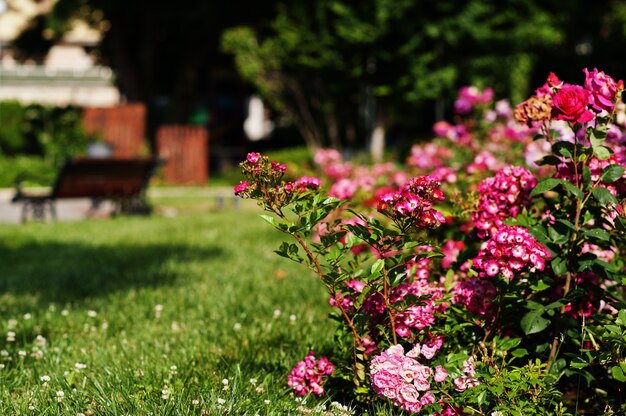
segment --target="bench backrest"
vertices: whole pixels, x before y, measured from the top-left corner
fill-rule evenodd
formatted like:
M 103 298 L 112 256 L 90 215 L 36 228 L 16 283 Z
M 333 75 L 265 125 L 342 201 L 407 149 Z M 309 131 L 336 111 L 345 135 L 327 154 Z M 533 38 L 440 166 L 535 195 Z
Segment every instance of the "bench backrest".
M 98 198 L 129 198 L 138 195 L 145 190 L 155 169 L 159 163 L 159 159 L 149 158 L 116 159 L 82 158 L 75 158 L 67 160 L 60 171 L 52 190 L 51 198 L 77 198 L 81 197 Z

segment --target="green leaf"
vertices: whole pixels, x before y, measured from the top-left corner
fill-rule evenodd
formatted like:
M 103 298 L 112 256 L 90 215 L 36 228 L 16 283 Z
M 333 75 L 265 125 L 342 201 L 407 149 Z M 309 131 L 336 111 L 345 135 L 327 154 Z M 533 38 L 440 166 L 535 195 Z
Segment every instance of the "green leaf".
M 346 236 L 345 243 L 346 247 L 351 248 L 362 243 L 362 240 L 361 240 L 355 235 L 351 233 Z
M 511 355 L 517 358 L 520 358 L 525 356 L 528 355 L 528 351 L 524 348 L 520 348 L 513 350 L 511 353 Z
M 556 222 L 564 225 L 574 231 L 576 231 L 576 227 L 569 221 L 565 219 L 560 219 L 556 221 Z
M 556 257 L 551 260 L 551 266 L 554 272 L 557 276 L 561 276 L 565 274 L 567 272 L 567 268 L 566 259 L 561 257 Z
M 540 292 L 547 289 L 551 287 L 551 286 L 547 284 L 542 280 L 540 280 L 534 284 L 531 284 L 530 287 L 534 292 Z
M 604 168 L 600 178 L 601 182 L 606 183 L 612 183 L 621 178 L 624 173 L 625 169 L 622 165 L 612 164 Z
M 484 391 L 482 391 L 477 397 L 477 401 L 478 405 L 482 405 L 485 401 L 486 396 L 487 392 L 486 390 Z
M 550 190 L 559 185 L 561 185 L 568 191 L 580 199 L 584 199 L 584 195 L 582 191 L 571 183 L 562 179 L 552 178 L 548 178 L 539 183 L 530 193 L 531 196 L 535 196 Z
M 568 181 L 562 180 L 561 184 L 563 185 L 565 189 L 572 193 L 575 196 L 580 199 L 584 199 L 584 193 L 580 189 L 569 182 Z
M 623 309 L 618 312 L 618 317 L 616 321 L 617 324 L 622 326 L 626 326 L 626 310 Z
M 520 338 L 504 338 L 506 339 L 499 340 L 497 343 L 497 348 L 502 351 L 507 351 L 515 347 L 520 344 L 521 340 Z
M 530 194 L 531 196 L 535 196 L 543 193 L 552 189 L 557 186 L 560 182 L 560 180 L 555 178 L 548 178 L 538 183 L 536 187 L 532 190 Z
M 553 374 L 558 374 L 562 371 L 564 370 L 567 365 L 567 361 L 563 358 L 559 358 L 554 362 L 550 368 L 550 373 Z
M 619 366 L 614 366 L 612 367 L 611 368 L 611 372 L 614 379 L 621 382 L 626 382 L 626 376 L 623 371 Z
M 610 192 L 607 188 L 600 186 L 598 186 L 592 190 L 592 194 L 593 196 L 599 203 L 604 204 L 610 203 L 617 204 L 617 200 L 616 199 Z
M 263 214 L 259 216 L 262 218 L 267 222 L 275 227 L 279 228 L 278 227 L 278 223 L 277 220 L 273 217 L 269 215 L 268 215 Z
M 380 272 L 384 267 L 384 260 L 382 259 L 377 259 L 371 267 L 371 275 L 378 275 Z
M 550 321 L 542 316 L 542 310 L 533 310 L 524 315 L 520 323 L 523 332 L 527 335 L 535 334 L 540 332 L 547 328 L 550 323 Z
M 592 147 L 595 148 L 602 145 L 607 136 L 607 132 L 603 130 L 596 129 L 592 129 L 589 136 Z
M 571 230 L 565 226 L 559 223 L 557 223 L 548 228 L 548 234 L 551 240 L 556 244 L 561 244 L 566 243 L 569 239 L 571 232 Z
M 580 369 L 584 368 L 588 366 L 588 363 L 581 357 L 577 357 L 573 358 L 570 364 L 570 367 L 578 369 Z
M 593 148 L 593 152 L 596 157 L 601 160 L 605 160 L 609 158 L 613 154 L 612 150 L 605 146 L 594 146 Z
M 591 238 L 598 240 L 605 241 L 609 241 L 610 237 L 609 233 L 605 230 L 600 228 L 596 228 L 592 229 L 585 229 L 583 230 L 583 234 Z
M 563 162 L 562 161 L 561 159 L 553 155 L 547 155 L 536 161 L 535 160 L 535 164 L 539 166 L 548 165 L 557 165 Z
M 574 150 L 575 146 L 574 143 L 569 142 L 565 141 L 559 141 L 552 146 L 552 149 L 553 153 L 572 159 Z
M 582 176 L 583 184 L 585 187 L 585 188 L 589 186 L 591 182 L 591 172 L 589 167 L 585 165 L 586 166 L 583 166 Z

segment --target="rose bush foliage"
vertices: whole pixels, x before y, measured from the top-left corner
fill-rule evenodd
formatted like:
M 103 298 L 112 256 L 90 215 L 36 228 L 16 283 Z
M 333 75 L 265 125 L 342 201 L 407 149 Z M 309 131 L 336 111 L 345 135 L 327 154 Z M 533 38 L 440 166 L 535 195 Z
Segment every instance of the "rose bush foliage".
M 235 188 L 236 195 L 256 199 L 267 212 L 264 219 L 295 239 L 282 244 L 277 253 L 309 267 L 328 291 L 337 326 L 334 356 L 317 361 L 311 353 L 293 369 L 288 381 L 298 395 L 328 393 L 366 408 L 376 402 L 389 401 L 401 412 L 439 415 L 570 414 L 576 411 L 597 414 L 623 414 L 626 410 L 626 397 L 622 397 L 626 373 L 626 307 L 625 301 L 626 198 L 626 117 L 621 99 L 624 84 L 599 71 L 585 69 L 583 85 L 568 85 L 552 73 L 531 98 L 513 108 L 505 101 L 493 102 L 493 91 L 467 87 L 460 91 L 454 123 L 443 121 L 434 124 L 435 140 L 415 145 L 404 167 L 391 163 L 367 167 L 345 162 L 337 150 L 321 150 L 315 157 L 322 178 L 304 177 L 294 181 L 284 181 L 284 165 L 252 152 L 241 165 L 246 179 Z

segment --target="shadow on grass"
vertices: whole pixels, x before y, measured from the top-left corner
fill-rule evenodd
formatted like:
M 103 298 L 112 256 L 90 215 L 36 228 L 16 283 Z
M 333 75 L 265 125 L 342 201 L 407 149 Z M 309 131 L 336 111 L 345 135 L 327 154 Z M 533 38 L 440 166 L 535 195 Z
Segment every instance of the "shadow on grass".
M 172 284 L 185 270 L 183 263 L 196 260 L 208 260 L 221 254 L 222 250 L 218 247 L 202 247 L 172 244 L 131 244 L 97 245 L 52 242 L 40 243 L 29 242 L 12 248 L 0 242 L 0 293 L 25 294 L 34 294 L 39 296 L 41 302 L 58 302 L 78 300 L 105 295 L 111 292 L 140 287 L 153 287 Z

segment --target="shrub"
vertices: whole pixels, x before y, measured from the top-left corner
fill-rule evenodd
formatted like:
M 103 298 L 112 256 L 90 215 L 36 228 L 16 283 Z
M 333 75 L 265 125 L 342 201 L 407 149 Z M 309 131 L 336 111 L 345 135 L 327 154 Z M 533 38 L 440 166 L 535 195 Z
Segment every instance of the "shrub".
M 315 157 L 325 175 L 325 188 L 320 179 L 308 177 L 293 182 L 284 180 L 285 165 L 253 152 L 241 165 L 246 179 L 234 188 L 237 195 L 256 199 L 269 214 L 263 218 L 296 241 L 283 243 L 276 253 L 309 267 L 326 288 L 338 323 L 332 360 L 334 370 L 325 390 L 345 400 L 356 400 L 363 407 L 385 400 L 408 412 L 431 414 L 567 414 L 571 411 L 624 413 L 626 405 L 620 394 L 626 371 L 623 336 L 626 331 L 625 272 L 626 216 L 622 199 L 626 197 L 624 137 L 622 93 L 624 85 L 601 72 L 585 70 L 584 86 L 564 84 L 554 75 L 528 100 L 513 109 L 500 101 L 492 111 L 490 93 L 472 88 L 463 88 L 457 107 L 458 123 L 439 122 L 434 129 L 440 140 L 455 143 L 460 150 L 438 144 L 416 147 L 405 172 L 392 165 L 364 168 L 344 162 L 336 151 L 327 151 Z M 543 157 L 526 167 L 510 165 L 524 160 L 524 154 Z
M 14 187 L 16 183 L 21 182 L 27 186 L 52 186 L 56 173 L 56 167 L 42 158 L 37 156 L 18 156 L 14 157 L 0 157 L 0 187 Z
M 82 125 L 82 113 L 80 109 L 73 107 L 54 107 L 37 104 L 33 104 L 24 106 L 16 102 L 10 101 L 0 102 L 0 155 L 11 156 L 26 154 L 43 156 L 52 163 L 59 163 L 66 157 L 83 154 L 86 150 L 87 143 L 94 138 L 85 134 Z

